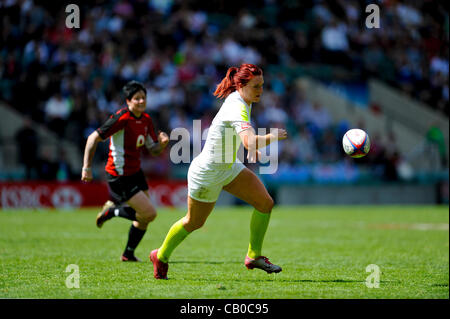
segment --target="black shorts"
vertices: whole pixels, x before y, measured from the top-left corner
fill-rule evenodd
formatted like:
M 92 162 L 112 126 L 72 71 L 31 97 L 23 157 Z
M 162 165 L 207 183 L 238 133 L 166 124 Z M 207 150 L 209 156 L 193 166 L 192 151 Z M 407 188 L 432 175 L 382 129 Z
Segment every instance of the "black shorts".
M 126 176 L 113 176 L 106 172 L 111 199 L 117 204 L 119 204 L 127 201 L 136 194 L 140 191 L 144 191 L 148 190 L 148 186 L 144 175 L 141 169 L 138 172 L 132 175 Z

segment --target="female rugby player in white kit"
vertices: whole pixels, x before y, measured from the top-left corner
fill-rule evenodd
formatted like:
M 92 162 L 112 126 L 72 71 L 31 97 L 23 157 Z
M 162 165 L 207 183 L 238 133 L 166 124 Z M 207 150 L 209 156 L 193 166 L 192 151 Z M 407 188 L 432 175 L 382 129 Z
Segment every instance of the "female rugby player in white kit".
M 149 256 L 154 268 L 154 278 L 159 279 L 167 279 L 168 263 L 169 258 L 174 249 L 193 231 L 202 227 L 209 215 L 212 211 L 222 189 L 241 199 L 254 207 L 250 225 L 250 241 L 247 255 L 245 259 L 245 265 L 248 269 L 259 268 L 269 273 L 282 271 L 281 267 L 270 263 L 268 259 L 261 255 L 262 244 L 269 222 L 274 202 L 261 181 L 255 174 L 235 158 L 241 142 L 248 151 L 249 162 L 255 162 L 261 153 L 256 149 L 264 147 L 273 141 L 287 138 L 287 132 L 282 129 L 263 136 L 255 134 L 255 130 L 251 127 L 250 118 L 252 103 L 259 102 L 263 89 L 264 80 L 262 71 L 258 66 L 250 64 L 242 64 L 239 68 L 233 67 L 229 68 L 225 77 L 217 87 L 214 95 L 219 98 L 226 98 L 210 127 L 205 145 L 201 153 L 192 161 L 188 173 L 188 210 L 187 215 L 175 223 L 170 229 L 161 247 L 152 251 Z M 229 133 L 233 136 L 224 136 Z

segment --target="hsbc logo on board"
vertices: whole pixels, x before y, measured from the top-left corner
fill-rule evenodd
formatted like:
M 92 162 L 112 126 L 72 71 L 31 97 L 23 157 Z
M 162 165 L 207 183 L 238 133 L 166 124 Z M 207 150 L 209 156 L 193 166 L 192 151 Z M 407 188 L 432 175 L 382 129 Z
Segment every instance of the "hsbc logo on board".
M 75 209 L 82 207 L 97 207 L 103 205 L 106 200 L 110 199 L 107 184 L 103 182 L 92 182 L 88 184 L 79 182 L 70 182 L 66 183 L 37 181 L 26 181 L 24 182 L 0 182 L 0 210 L 7 209 L 33 208 L 36 209 L 44 208 Z M 148 184 L 150 193 L 152 200 L 156 206 L 185 207 L 187 194 L 187 186 L 185 182 L 177 182 L 153 181 Z
M 41 208 L 45 207 L 66 208 L 77 208 L 81 206 L 83 202 L 83 197 L 79 190 L 74 187 L 69 186 L 51 185 L 19 185 L 0 185 L 0 207 L 4 208 Z
M 77 208 L 81 206 L 82 200 L 82 196 L 76 188 L 70 187 L 60 187 L 53 192 L 51 199 L 53 206 L 59 208 Z

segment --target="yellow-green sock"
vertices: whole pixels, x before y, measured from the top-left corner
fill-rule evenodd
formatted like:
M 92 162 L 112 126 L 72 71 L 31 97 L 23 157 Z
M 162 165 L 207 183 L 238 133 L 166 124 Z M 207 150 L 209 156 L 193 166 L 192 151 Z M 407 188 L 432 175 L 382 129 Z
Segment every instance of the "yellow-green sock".
M 255 209 L 253 212 L 250 224 L 250 241 L 247 256 L 254 259 L 261 256 L 262 245 L 264 238 L 270 219 L 271 213 L 262 213 Z
M 184 228 L 182 223 L 184 218 L 183 218 L 178 221 L 172 225 L 161 247 L 158 249 L 157 258 L 163 262 L 168 263 L 169 258 L 173 251 L 190 233 Z

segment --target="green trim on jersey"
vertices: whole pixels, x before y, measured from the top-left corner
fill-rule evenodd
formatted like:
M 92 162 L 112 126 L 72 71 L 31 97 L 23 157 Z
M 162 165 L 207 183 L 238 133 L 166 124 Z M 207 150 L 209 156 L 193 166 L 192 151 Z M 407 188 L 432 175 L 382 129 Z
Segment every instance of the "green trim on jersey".
M 248 113 L 250 113 L 247 109 L 246 105 L 242 103 L 241 106 L 241 116 L 243 121 L 245 121 L 249 122 L 250 114 Z
M 243 121 L 250 122 L 251 107 L 247 108 L 246 104 L 242 103 L 241 104 L 241 118 Z M 235 142 L 236 136 L 233 136 L 233 155 L 234 153 L 233 159 L 233 163 L 231 163 L 229 167 L 231 168 L 231 167 L 236 160 L 238 149 L 235 149 Z

